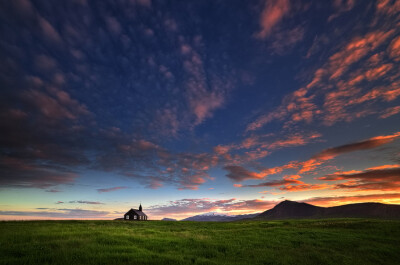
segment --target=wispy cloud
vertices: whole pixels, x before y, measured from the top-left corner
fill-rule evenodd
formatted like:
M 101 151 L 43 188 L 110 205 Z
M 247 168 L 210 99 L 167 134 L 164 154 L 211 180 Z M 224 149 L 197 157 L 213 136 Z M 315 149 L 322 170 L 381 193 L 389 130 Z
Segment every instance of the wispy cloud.
M 387 191 L 391 191 L 400 190 L 400 170 L 399 165 L 387 165 L 381 167 L 366 169 L 368 170 L 353 173 L 353 172 L 348 173 L 344 172 L 338 172 L 321 177 L 317 178 L 320 180 L 331 181 L 341 181 L 345 180 L 345 182 L 337 184 L 333 187 L 336 189 L 359 190 L 370 190 Z
M 77 201 L 70 201 L 67 203 L 76 204 L 92 204 L 96 205 L 101 204 L 105 204 L 97 201 L 89 201 L 79 200 Z
M 113 187 L 107 188 L 97 189 L 97 190 L 99 193 L 110 192 L 119 190 L 124 189 L 128 189 L 128 187 L 124 186 L 116 186 L 118 187 Z
M 331 159 L 341 154 L 353 152 L 363 150 L 372 149 L 383 145 L 391 142 L 400 137 L 400 131 L 391 135 L 378 136 L 362 141 L 348 144 L 332 148 L 327 149 L 317 154 L 312 157 L 314 159 L 320 159 L 324 160 Z
M 110 213 L 106 211 L 86 210 L 80 209 L 58 209 L 54 211 L 0 211 L 0 215 L 5 216 L 15 216 L 24 217 L 57 218 L 68 218 L 79 219 L 102 218 L 107 218 Z
M 272 1 L 265 1 L 265 5 L 260 18 L 260 24 L 261 30 L 255 35 L 259 38 L 265 38 L 269 36 L 272 32 L 275 27 L 289 14 L 291 7 L 290 0 L 274 0 Z

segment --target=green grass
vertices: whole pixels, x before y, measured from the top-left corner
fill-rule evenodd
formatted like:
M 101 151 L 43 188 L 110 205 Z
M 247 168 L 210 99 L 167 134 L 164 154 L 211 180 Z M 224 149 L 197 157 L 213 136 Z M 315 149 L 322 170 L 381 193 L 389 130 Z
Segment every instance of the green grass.
M 308 264 L 400 264 L 400 221 L 369 220 L 363 219 L 331 219 L 327 220 L 254 221 L 225 223 L 207 222 L 169 222 L 157 221 L 139 222 L 117 221 L 34 221 L 0 222 L 0 264 L 161 264 Z

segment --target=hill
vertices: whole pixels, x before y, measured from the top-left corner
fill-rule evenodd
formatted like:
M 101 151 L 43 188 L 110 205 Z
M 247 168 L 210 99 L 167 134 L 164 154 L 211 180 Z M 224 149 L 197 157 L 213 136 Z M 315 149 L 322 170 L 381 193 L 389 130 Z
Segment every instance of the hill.
M 205 214 L 197 215 L 190 217 L 186 218 L 180 221 L 201 221 L 199 222 L 207 221 L 220 222 L 224 222 L 235 221 L 245 219 L 250 219 L 255 217 L 259 215 L 259 213 L 254 214 L 236 215 L 224 215 L 212 213 L 209 213 Z
M 269 220 L 284 219 L 296 219 L 305 218 L 309 219 L 318 218 L 371 218 L 394 219 L 400 219 L 400 205 L 394 205 L 379 203 L 360 203 L 331 207 L 321 207 L 312 205 L 307 203 L 285 200 L 277 205 L 273 208 L 262 213 L 254 218 L 255 219 Z

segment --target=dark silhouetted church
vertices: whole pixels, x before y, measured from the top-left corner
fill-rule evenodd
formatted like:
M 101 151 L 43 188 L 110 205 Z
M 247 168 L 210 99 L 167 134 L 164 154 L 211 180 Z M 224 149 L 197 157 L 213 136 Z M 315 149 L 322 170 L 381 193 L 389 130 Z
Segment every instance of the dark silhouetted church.
M 135 221 L 143 221 L 147 220 L 147 215 L 144 213 L 143 213 L 141 204 L 140 203 L 139 209 L 130 209 L 124 216 L 124 220 Z

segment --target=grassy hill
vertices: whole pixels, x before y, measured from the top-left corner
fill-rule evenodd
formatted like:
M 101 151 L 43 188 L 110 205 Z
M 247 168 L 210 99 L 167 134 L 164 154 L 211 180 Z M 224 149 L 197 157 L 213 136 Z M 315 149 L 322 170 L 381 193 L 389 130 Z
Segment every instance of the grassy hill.
M 400 221 L 394 221 L 359 219 L 328 219 L 324 220 L 248 221 L 223 223 L 217 222 L 174 222 L 158 221 L 138 222 L 116 221 L 40 221 L 0 222 L 0 264 L 175 264 L 322 264 L 398 264 L 400 257 Z

